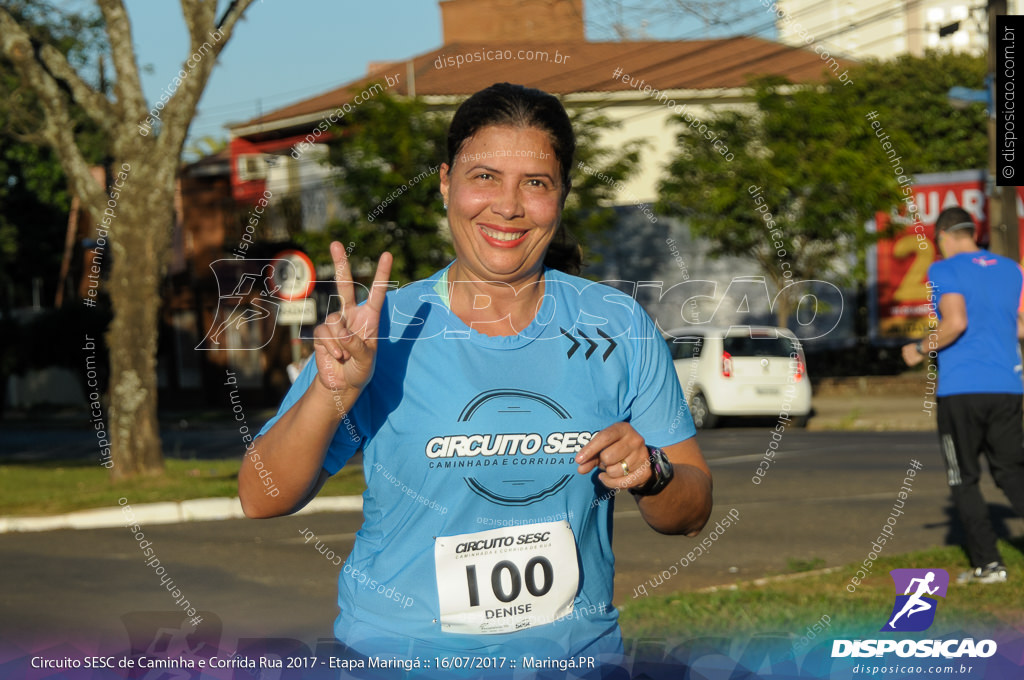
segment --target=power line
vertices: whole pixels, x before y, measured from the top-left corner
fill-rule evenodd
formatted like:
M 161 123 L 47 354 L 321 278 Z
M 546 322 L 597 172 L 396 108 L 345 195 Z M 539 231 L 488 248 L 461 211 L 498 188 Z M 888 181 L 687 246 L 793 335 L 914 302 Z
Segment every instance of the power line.
M 914 0 L 905 7 L 898 7 L 883 11 L 855 22 L 847 28 L 842 28 L 815 39 L 815 43 L 841 35 L 855 29 L 867 26 L 892 16 L 921 2 L 921 0 Z M 782 55 L 794 49 L 802 49 L 791 45 L 780 44 L 778 48 L 760 56 L 738 64 L 733 64 L 703 76 L 708 78 L 740 68 L 749 67 L 754 67 L 758 64 Z M 726 95 L 718 95 L 707 99 L 702 102 L 711 105 L 716 101 L 723 99 Z M 597 108 L 602 109 L 614 105 L 616 100 L 607 99 L 604 104 L 600 104 Z M 743 52 L 747 54 L 753 52 L 754 48 Z M 643 72 L 638 72 L 641 77 Z M 812 33 L 809 28 L 808 34 Z

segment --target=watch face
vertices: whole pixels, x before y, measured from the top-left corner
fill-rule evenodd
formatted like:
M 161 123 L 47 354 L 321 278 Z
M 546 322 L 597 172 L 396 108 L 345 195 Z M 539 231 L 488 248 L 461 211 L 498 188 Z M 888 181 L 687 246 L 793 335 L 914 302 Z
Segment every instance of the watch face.
M 650 454 L 649 459 L 651 464 L 652 476 L 648 483 L 639 489 L 630 489 L 636 495 L 654 495 L 661 491 L 672 480 L 674 473 L 674 468 L 664 452 L 660 449 L 655 447 L 649 447 Z
M 656 456 L 656 460 L 652 463 L 657 478 L 656 487 L 659 490 L 666 485 L 668 481 L 672 478 L 673 471 L 672 467 L 668 462 L 663 452 L 659 450 Z
M 658 460 L 659 472 L 665 477 L 666 481 L 671 479 L 674 474 L 674 468 L 664 452 L 659 449 L 658 452 Z

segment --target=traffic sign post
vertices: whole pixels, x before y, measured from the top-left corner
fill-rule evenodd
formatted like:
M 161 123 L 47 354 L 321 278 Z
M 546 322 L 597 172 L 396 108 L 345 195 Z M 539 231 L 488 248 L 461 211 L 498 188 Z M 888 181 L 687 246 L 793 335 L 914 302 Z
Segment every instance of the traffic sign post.
M 276 266 L 273 278 L 275 285 L 279 286 L 277 294 L 281 299 L 278 316 L 278 323 L 290 326 L 292 362 L 301 362 L 301 349 L 300 326 L 306 324 L 314 324 L 316 320 L 316 311 L 315 300 L 308 298 L 315 286 L 315 269 L 311 260 L 305 253 L 297 250 L 286 250 L 277 254 L 273 259 L 281 262 Z

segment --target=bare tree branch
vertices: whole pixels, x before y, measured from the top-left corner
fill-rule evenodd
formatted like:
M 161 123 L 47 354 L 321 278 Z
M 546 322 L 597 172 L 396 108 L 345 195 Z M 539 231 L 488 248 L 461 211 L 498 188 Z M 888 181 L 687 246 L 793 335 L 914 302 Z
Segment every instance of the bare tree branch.
M 31 132 L 23 132 L 18 130 L 12 129 L 7 132 L 16 140 L 25 144 L 41 147 L 46 147 L 49 143 L 48 139 L 40 132 L 37 125 L 35 130 Z
M 44 111 L 44 120 L 39 133 L 56 152 L 73 190 L 91 211 L 98 212 L 104 198 L 103 189 L 93 179 L 89 171 L 89 166 L 77 144 L 74 135 L 74 122 L 71 117 L 69 103 L 59 84 L 47 69 L 38 61 L 29 36 L 7 11 L 0 7 L 0 51 L 12 64 L 19 75 L 37 94 Z
M 587 22 L 590 28 L 601 32 L 612 31 L 619 40 L 648 40 L 647 27 L 658 27 L 663 30 L 667 26 L 681 27 L 681 23 L 691 18 L 698 19 L 703 29 L 727 27 L 742 18 L 744 14 L 735 8 L 737 3 L 726 0 L 587 0 Z
M 123 108 L 125 115 L 121 120 L 143 120 L 146 115 L 146 103 L 141 84 L 132 38 L 130 22 L 121 0 L 96 0 L 104 17 L 115 75 L 115 91 L 117 100 Z
M 189 28 L 193 54 L 186 59 L 187 74 L 163 108 L 162 120 L 164 124 L 160 135 L 156 143 L 161 153 L 180 154 L 187 134 L 188 123 L 194 116 L 200 98 L 216 63 L 216 58 L 229 41 L 237 22 L 254 0 L 237 0 L 230 5 L 221 19 L 219 27 L 214 25 L 216 3 L 196 0 L 181 0 L 186 22 Z M 205 54 L 198 55 L 195 51 L 205 44 L 211 45 Z M 216 41 L 209 38 L 215 30 L 219 32 Z M 194 56 L 202 56 L 198 61 L 194 61 Z
M 88 85 L 70 65 L 64 55 L 50 44 L 40 46 L 39 53 L 39 58 L 53 76 L 66 83 L 70 90 L 75 100 L 85 111 L 101 128 L 109 130 L 115 117 L 114 108 L 109 100 L 96 90 Z
M 218 22 L 217 28 L 225 33 L 225 36 L 230 36 L 234 29 L 236 23 L 243 15 L 249 6 L 255 0 L 232 0 L 232 1 Z M 218 53 L 226 42 L 225 38 L 218 49 Z
M 212 14 L 216 9 L 216 3 L 206 2 L 205 3 L 200 0 L 181 0 L 182 12 L 190 38 L 191 49 L 194 50 L 202 43 L 201 37 L 197 43 L 197 38 L 203 34 L 202 27 L 208 24 L 212 26 Z M 206 15 L 210 15 L 208 20 Z

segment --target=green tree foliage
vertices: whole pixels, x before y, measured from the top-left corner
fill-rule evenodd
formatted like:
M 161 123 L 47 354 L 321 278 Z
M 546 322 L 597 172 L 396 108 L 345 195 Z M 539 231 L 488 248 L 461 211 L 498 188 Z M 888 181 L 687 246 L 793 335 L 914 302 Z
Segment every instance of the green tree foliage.
M 861 112 L 835 90 L 843 86 L 834 81 L 822 88 L 794 86 L 780 78 L 756 82 L 753 97 L 756 111 L 726 111 L 707 121 L 707 126 L 726 141 L 735 158 L 727 162 L 700 131 L 680 119 L 679 154 L 670 164 L 660 187 L 660 210 L 687 219 L 694 234 L 711 240 L 713 255 L 751 256 L 780 291 L 790 283 L 806 279 L 849 280 L 848 256 L 862 253 L 872 237 L 862 227 L 878 208 L 896 202 L 896 184 L 889 166 L 878 159 L 877 141 Z M 793 303 L 784 292 L 776 312 L 779 325 L 786 325 Z M 755 194 L 765 200 L 758 206 Z
M 904 55 L 885 63 L 873 60 L 850 70 L 853 84 L 843 88 L 844 106 L 854 105 L 860 112 L 861 120 L 867 111 L 878 111 L 878 121 L 893 138 L 908 173 L 930 173 L 987 167 L 988 148 L 986 111 L 984 103 L 973 103 L 963 109 L 954 108 L 947 97 L 948 89 L 957 85 L 975 89 L 985 89 L 986 57 L 931 51 L 921 58 Z M 881 148 L 876 148 L 871 158 L 881 159 Z
M 71 199 L 65 174 L 56 155 L 42 144 L 38 134 L 41 112 L 35 92 L 23 86 L 10 61 L 0 53 L 0 410 L 4 402 L 8 376 L 42 366 L 79 364 L 78 337 L 54 330 L 53 326 L 87 328 L 96 336 L 103 331 L 104 312 L 71 307 L 66 296 L 64 308 L 37 315 L 27 324 L 15 322 L 10 309 L 27 307 L 37 300 L 43 308 L 53 305 L 59 281 Z M 0 0 L 0 6 L 21 20 L 35 42 L 52 44 L 67 60 L 84 68 L 96 68 L 103 42 L 98 17 L 65 12 L 45 2 L 26 2 L 22 0 Z M 77 106 L 71 112 L 76 134 L 92 163 L 101 162 L 102 135 Z
M 382 94 L 364 103 L 345 116 L 343 127 L 334 128 L 326 162 L 339 169 L 338 185 L 342 204 L 349 207 L 348 214 L 328 226 L 324 233 L 301 232 L 295 236 L 317 262 L 331 259 L 326 248 L 332 239 L 355 244 L 351 257 L 355 271 L 372 271 L 368 264 L 386 249 L 394 255 L 393 278 L 404 282 L 424 278 L 449 262 L 454 255 L 445 221 L 440 189 L 439 165 L 447 159 L 446 134 L 451 112 L 431 109 L 423 100 Z M 571 115 L 577 135 L 577 160 L 593 170 L 590 174 L 577 167 L 573 169 L 573 187 L 561 218 L 569 233 L 584 244 L 606 232 L 615 223 L 616 215 L 610 205 L 616 191 L 614 183 L 624 181 L 638 164 L 640 144 L 634 141 L 616 149 L 600 148 L 595 141 L 600 130 L 614 127 L 613 121 L 593 112 L 573 111 Z
M 641 140 L 632 140 L 616 148 L 601 146 L 597 138 L 606 131 L 620 128 L 621 124 L 593 110 L 571 110 L 570 114 L 577 139 L 575 158 L 576 164 L 572 175 L 573 188 L 567 200 L 562 220 L 568 231 L 584 245 L 585 260 L 594 258 L 588 258 L 589 248 L 599 241 L 605 242 L 619 218 L 612 206 L 622 199 L 620 192 L 624 182 L 638 169 L 642 151 L 646 143 Z
M 358 273 L 387 249 L 394 257 L 392 278 L 404 283 L 426 277 L 449 261 L 451 248 L 439 229 L 444 213 L 440 191 L 438 167 L 445 158 L 445 137 L 448 119 L 446 115 L 431 111 L 422 100 L 381 94 L 355 108 L 343 120 L 343 125 L 333 129 L 326 162 L 339 169 L 338 184 L 342 205 L 349 207 L 348 214 L 329 225 L 326 232 L 320 234 L 304 232 L 295 236 L 317 261 L 330 261 L 327 245 L 333 239 L 356 244 L 352 253 L 354 270 Z
M 873 61 L 849 70 L 851 86 L 830 78 L 824 84 L 797 86 L 777 77 L 753 82 L 753 110 L 727 110 L 705 122 L 736 153 L 733 162 L 725 162 L 705 137 L 680 119 L 679 154 L 669 166 L 661 186 L 661 211 L 688 219 L 694 234 L 711 240 L 713 255 L 751 256 L 779 290 L 795 280 L 821 278 L 844 283 L 864 280 L 866 248 L 876 237 L 865 232 L 863 224 L 878 211 L 900 205 L 903 196 L 885 150 L 865 115 L 873 111 L 901 160 L 905 175 L 984 167 L 988 156 L 984 104 L 974 104 L 963 110 L 953 109 L 946 96 L 951 86 L 984 87 L 984 58 L 931 52 L 923 58 L 904 56 L 888 62 Z M 777 315 L 780 324 L 785 324 L 794 301 L 784 294 Z M 760 187 L 765 206 L 755 205 L 751 187 Z M 765 213 L 772 214 L 774 229 L 765 223 Z
M 0 289 L 2 296 L 0 307 L 25 307 L 33 303 L 33 279 L 39 278 L 43 280 L 41 305 L 52 305 L 60 269 L 70 200 L 66 190 L 66 182 L 58 162 L 45 150 L 12 140 L 0 132 L 0 176 L 4 180 L 0 185 Z
M 42 145 L 37 135 L 41 113 L 36 95 L 22 85 L 10 62 L 0 55 L 0 206 L 0 308 L 26 306 L 32 303 L 33 279 L 42 278 L 42 304 L 52 304 L 56 290 L 71 199 L 67 190 L 67 180 L 56 156 Z M 52 44 L 70 62 L 85 68 L 98 68 L 97 56 L 103 45 L 100 18 L 96 15 L 82 15 L 66 12 L 48 3 L 19 0 L 1 0 L 0 6 L 22 21 L 35 42 Z M 102 139 L 95 125 L 91 125 L 82 111 L 76 108 L 73 113 L 77 134 L 93 163 L 102 160 Z
M 228 139 L 223 137 L 217 137 L 210 135 L 206 135 L 198 139 L 194 140 L 185 149 L 183 153 L 183 159 L 195 161 L 225 151 L 229 145 Z

